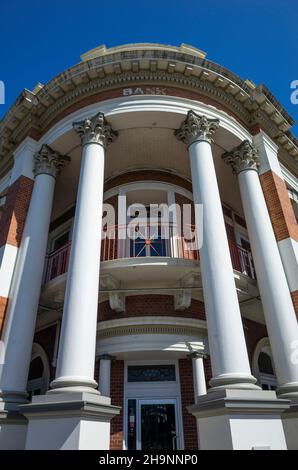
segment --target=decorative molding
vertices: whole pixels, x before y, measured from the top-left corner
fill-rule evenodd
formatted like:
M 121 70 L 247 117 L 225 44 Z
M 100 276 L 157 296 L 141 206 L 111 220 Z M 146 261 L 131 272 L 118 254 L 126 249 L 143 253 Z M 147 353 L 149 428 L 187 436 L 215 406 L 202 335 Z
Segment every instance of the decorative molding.
M 115 356 L 108 354 L 102 354 L 97 356 L 96 355 L 96 359 L 103 360 L 115 361 L 116 360 L 116 356 Z
M 70 161 L 70 157 L 66 155 L 62 155 L 54 150 L 49 146 L 47 144 L 43 144 L 40 150 L 34 156 L 34 170 L 33 170 L 35 177 L 41 174 L 46 174 L 52 176 L 56 178 L 61 171 L 64 166 Z
M 92 117 L 93 118 L 88 118 L 83 121 L 73 123 L 73 127 L 80 137 L 83 145 L 93 143 L 101 145 L 104 147 L 106 147 L 116 139 L 118 135 L 118 132 L 113 130 L 111 126 L 107 122 L 105 118 L 103 113 L 99 112 L 99 113 Z
M 236 147 L 230 152 L 225 152 L 222 157 L 226 164 L 230 164 L 235 174 L 238 174 L 243 171 L 249 170 L 253 170 L 258 171 L 259 163 L 258 155 L 257 150 L 248 140 L 244 140 L 240 145 Z
M 191 303 L 192 296 L 192 292 L 191 289 L 184 289 L 174 294 L 174 306 L 175 310 L 182 311 L 190 307 Z
M 219 119 L 208 119 L 205 115 L 200 116 L 192 110 L 190 110 L 187 115 L 180 128 L 175 131 L 175 135 L 177 139 L 182 141 L 188 146 L 197 141 L 206 141 L 210 144 L 213 140 L 213 136 L 216 130 L 219 126 Z
M 167 334 L 178 335 L 176 334 L 188 336 L 196 335 L 200 332 L 191 328 L 185 327 L 176 326 L 154 325 L 139 326 L 138 325 L 134 326 L 117 328 L 106 330 L 98 330 L 98 338 L 104 338 L 127 335 L 130 336 L 138 334 L 153 334 L 151 335 L 159 334 L 163 335 Z
M 191 272 L 182 278 L 180 282 L 181 286 L 183 287 L 181 291 L 176 292 L 174 295 L 174 306 L 175 310 L 182 311 L 190 307 L 192 298 L 192 288 L 195 287 L 201 286 L 201 276 L 197 273 Z
M 101 288 L 111 290 L 108 294 L 109 298 L 109 302 L 111 309 L 117 312 L 125 312 L 125 295 L 116 289 L 120 289 L 120 282 L 118 281 L 110 275 L 106 274 L 108 275 L 102 275 L 100 279 L 100 284 Z
M 192 352 L 186 356 L 189 357 L 191 359 L 195 359 L 199 358 L 204 359 L 206 359 L 210 356 L 206 353 L 205 349 L 201 349 L 203 350 L 199 350 Z

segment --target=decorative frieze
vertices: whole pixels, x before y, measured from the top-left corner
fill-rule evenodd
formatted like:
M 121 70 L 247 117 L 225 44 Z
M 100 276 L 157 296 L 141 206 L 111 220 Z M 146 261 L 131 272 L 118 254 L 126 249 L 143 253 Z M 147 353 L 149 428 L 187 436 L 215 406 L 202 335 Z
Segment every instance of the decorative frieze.
M 223 153 L 222 157 L 226 164 L 230 164 L 235 174 L 239 174 L 242 171 L 249 170 L 253 170 L 258 171 L 259 161 L 256 147 L 254 147 L 248 140 L 244 140 L 239 146 L 235 147 L 232 151 Z
M 80 137 L 83 145 L 91 143 L 96 143 L 106 147 L 115 140 L 118 135 L 118 132 L 113 130 L 111 126 L 107 122 L 103 113 L 99 112 L 99 113 L 92 117 L 93 118 L 88 118 L 83 121 L 73 123 L 73 127 Z
M 56 151 L 52 149 L 49 145 L 43 144 L 40 150 L 34 156 L 34 170 L 35 177 L 41 174 L 47 174 L 56 178 L 61 171 L 64 166 L 70 161 L 70 157 L 66 155 L 62 155 Z

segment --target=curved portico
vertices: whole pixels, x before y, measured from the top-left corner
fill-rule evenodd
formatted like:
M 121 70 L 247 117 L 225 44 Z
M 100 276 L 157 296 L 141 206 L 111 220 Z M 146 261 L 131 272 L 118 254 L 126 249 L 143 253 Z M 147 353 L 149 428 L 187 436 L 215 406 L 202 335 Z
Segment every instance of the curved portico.
M 288 334 L 278 333 L 278 314 L 272 316 L 263 282 L 265 244 L 255 242 L 262 237 L 262 226 L 252 221 L 256 201 L 251 193 L 243 189 L 243 176 L 236 179 L 221 157 L 229 151 L 232 165 L 235 152 L 244 143 L 264 139 L 259 130 L 252 130 L 258 118 L 252 85 L 207 61 L 197 52 L 172 48 L 166 61 L 158 56 L 159 49 L 144 47 L 145 60 L 141 59 L 139 47 L 132 51 L 135 61 L 125 58 L 125 50 L 110 51 L 106 65 L 101 64 L 102 51 L 84 57 L 80 71 L 74 67 L 69 73 L 75 77 L 75 94 L 62 76 L 39 90 L 35 113 L 39 118 L 39 131 L 35 133 L 36 148 L 48 148 L 70 161 L 56 181 L 52 205 L 47 197 L 48 230 L 44 228 L 43 252 L 35 245 L 30 253 L 31 264 L 38 261 L 39 276 L 34 278 L 29 288 L 24 275 L 20 280 L 20 290 L 29 298 L 32 290 L 30 321 L 26 323 L 26 336 L 18 348 L 18 356 L 26 359 L 26 367 L 0 382 L 4 406 L 10 395 L 26 399 L 25 369 L 29 369 L 31 341 L 53 349 L 51 390 L 21 407 L 16 399 L 14 407 L 29 419 L 27 448 L 34 448 L 38 434 L 40 449 L 48 439 L 47 423 L 50 414 L 60 408 L 54 425 L 69 422 L 79 402 L 86 402 L 76 419 L 79 427 L 91 409 L 96 428 L 104 437 L 101 442 L 92 437 L 93 448 L 119 448 L 122 439 L 126 448 L 140 448 L 143 439 L 138 429 L 134 435 L 128 432 L 129 415 L 139 424 L 142 411 L 157 405 L 149 400 L 148 376 L 161 383 L 153 385 L 155 399 L 160 398 L 169 419 L 176 412 L 175 446 L 189 448 L 198 437 L 193 415 L 198 419 L 201 448 L 209 447 L 207 421 L 215 413 L 214 400 L 219 405 L 221 416 L 227 416 L 231 405 L 233 417 L 225 421 L 225 434 L 232 434 L 233 420 L 240 412 L 246 416 L 238 436 L 246 435 L 245 448 L 253 446 L 259 436 L 245 427 L 256 407 L 260 410 L 256 421 L 272 448 L 285 448 L 280 415 L 289 405 L 289 401 L 278 399 L 274 391 L 264 392 L 251 373 L 251 359 L 255 341 L 267 329 L 280 388 L 293 397 L 297 393 L 296 372 L 286 349 L 280 365 L 278 348 L 286 343 Z M 25 305 L 20 297 L 10 308 L 3 330 L 8 352 L 13 357 L 14 341 L 23 324 L 20 305 Z M 28 136 L 17 150 L 14 172 L 28 176 L 36 150 Z M 294 312 L 283 264 L 280 258 L 274 277 L 275 287 L 282 280 L 284 295 L 291 310 L 291 342 L 296 340 Z M 279 108 L 274 118 L 265 111 L 262 115 L 265 128 L 286 126 L 287 117 Z M 35 203 L 42 212 L 42 200 L 34 196 L 38 189 L 36 180 L 23 238 L 30 231 Z M 70 448 L 83 448 L 91 431 L 82 427 L 83 439 L 74 437 L 70 426 Z M 261 203 L 270 237 L 277 257 L 278 253 L 266 206 Z M 49 442 L 49 448 L 60 448 L 65 435 L 57 433 Z M 15 255 L 29 264 L 23 240 Z M 187 234 L 177 230 L 188 211 Z M 232 435 L 229 447 L 240 448 L 242 440 Z M 164 223 L 162 206 L 171 207 L 169 220 Z M 274 437 L 266 424 L 273 419 Z M 254 244 L 255 264 L 250 247 L 250 241 Z M 188 247 L 190 235 L 196 244 Z M 192 435 L 187 435 L 188 419 Z M 203 212 L 198 211 L 198 205 L 203 205 Z M 153 217 L 152 206 L 158 207 Z M 83 77 L 87 63 L 89 72 Z M 192 66 L 189 55 L 194 53 Z M 161 234 L 165 226 L 166 238 Z

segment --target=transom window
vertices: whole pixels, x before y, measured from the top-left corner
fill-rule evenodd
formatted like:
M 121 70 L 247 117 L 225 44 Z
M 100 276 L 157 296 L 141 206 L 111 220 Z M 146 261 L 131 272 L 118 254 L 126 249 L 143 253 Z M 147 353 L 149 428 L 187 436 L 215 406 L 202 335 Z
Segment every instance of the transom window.
M 128 382 L 148 382 L 155 381 L 153 382 L 162 381 L 176 381 L 175 369 L 175 365 L 134 365 L 132 366 L 128 366 L 127 371 L 127 378 Z

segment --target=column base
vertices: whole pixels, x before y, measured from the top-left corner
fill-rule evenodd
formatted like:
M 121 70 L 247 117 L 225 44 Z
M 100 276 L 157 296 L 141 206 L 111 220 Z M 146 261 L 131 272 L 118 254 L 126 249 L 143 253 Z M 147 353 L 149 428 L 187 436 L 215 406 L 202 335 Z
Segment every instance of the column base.
M 197 404 L 188 407 L 188 411 L 196 417 L 199 431 L 200 449 L 205 450 L 251 450 L 262 449 L 281 450 L 287 448 L 281 415 L 285 410 L 289 409 L 290 404 L 289 400 L 279 399 L 273 391 L 227 389 L 214 391 L 198 398 Z
M 0 450 L 24 450 L 25 446 L 27 427 L 27 419 L 16 410 L 10 410 L 6 409 L 11 407 L 8 405 L 4 402 L 0 402 Z
M 97 395 L 99 394 L 97 389 L 98 383 L 94 380 L 88 379 L 88 377 L 66 376 L 68 377 L 63 377 L 57 378 L 51 382 L 50 387 L 52 388 L 46 393 L 48 394 L 57 393 L 80 392 L 93 393 Z
M 295 402 L 298 398 L 298 382 L 289 382 L 291 383 L 286 383 L 282 385 L 279 386 L 276 391 L 278 396 L 282 398 L 291 399 L 293 399 Z
M 290 408 L 283 413 L 282 418 L 284 429 L 285 436 L 287 444 L 287 448 L 290 450 L 298 450 L 298 398 L 291 400 Z
M 25 449 L 28 450 L 104 450 L 109 449 L 110 439 L 110 422 L 112 418 L 120 412 L 120 408 L 112 405 L 110 398 L 84 392 L 67 392 L 33 397 L 32 403 L 20 407 L 21 411 L 28 420 L 28 428 Z
M 251 375 L 237 374 L 222 374 L 215 377 L 212 377 L 209 383 L 211 387 L 209 392 L 218 390 L 227 389 L 237 389 L 261 390 L 259 386 L 255 384 L 257 382 L 256 378 Z

